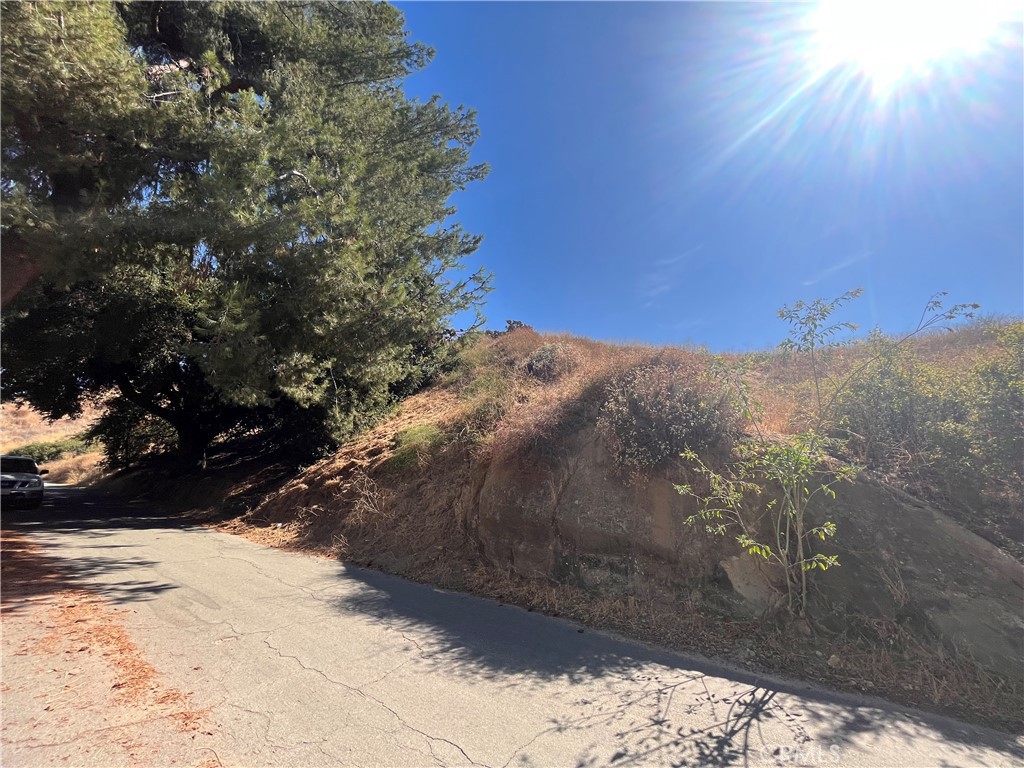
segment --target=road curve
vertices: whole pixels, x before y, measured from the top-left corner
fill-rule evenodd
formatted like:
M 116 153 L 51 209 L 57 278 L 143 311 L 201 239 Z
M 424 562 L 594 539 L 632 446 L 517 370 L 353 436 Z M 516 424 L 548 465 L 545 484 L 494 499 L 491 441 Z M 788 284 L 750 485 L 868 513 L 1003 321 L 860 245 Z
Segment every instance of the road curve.
M 450 593 L 328 560 L 262 547 L 243 539 L 153 515 L 78 489 L 54 489 L 43 511 L 17 517 L 5 511 L 5 525 L 26 534 L 66 568 L 77 583 L 125 610 L 124 624 L 133 641 L 172 685 L 190 691 L 215 725 L 207 741 L 224 766 L 486 766 L 490 767 L 644 765 L 1007 766 L 1024 764 L 1024 741 L 1012 736 L 893 706 L 739 672 L 472 596 Z M 5 765 L 32 764 L 31 748 L 4 747 Z

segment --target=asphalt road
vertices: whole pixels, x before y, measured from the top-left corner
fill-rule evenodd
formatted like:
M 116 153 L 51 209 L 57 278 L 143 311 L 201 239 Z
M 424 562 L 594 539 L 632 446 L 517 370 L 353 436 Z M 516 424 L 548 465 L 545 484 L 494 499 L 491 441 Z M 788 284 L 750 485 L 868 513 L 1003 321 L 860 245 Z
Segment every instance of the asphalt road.
M 4 513 L 5 524 L 27 533 L 86 586 L 123 608 L 129 636 L 171 684 L 190 691 L 216 724 L 216 754 L 224 765 L 257 766 L 612 766 L 661 765 L 990 766 L 1024 764 L 1024 740 L 889 705 L 764 678 L 645 646 L 498 603 L 440 590 L 335 562 L 262 547 L 246 540 L 145 513 L 143 507 L 119 505 L 79 489 L 53 489 L 40 513 Z

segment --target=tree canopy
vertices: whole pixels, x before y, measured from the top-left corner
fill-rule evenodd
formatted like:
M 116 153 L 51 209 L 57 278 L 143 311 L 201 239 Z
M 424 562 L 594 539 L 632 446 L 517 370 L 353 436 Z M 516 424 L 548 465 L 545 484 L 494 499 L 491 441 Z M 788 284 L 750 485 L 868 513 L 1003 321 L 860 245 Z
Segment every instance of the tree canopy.
M 308 2 L 180 2 L 127 3 L 29 2 L 2 4 L 3 268 L 19 259 L 28 284 L 5 309 L 3 335 L 4 394 L 26 399 L 49 416 L 74 415 L 86 400 L 110 395 L 106 437 L 125 439 L 145 424 L 174 428 L 181 449 L 199 454 L 217 434 L 254 425 L 303 432 L 304 443 L 322 445 L 350 433 L 401 389 L 422 380 L 425 362 L 446 336 L 452 314 L 478 304 L 488 282 L 483 271 L 455 281 L 451 276 L 480 243 L 452 220 L 451 195 L 487 173 L 469 158 L 478 131 L 473 111 L 405 96 L 402 78 L 427 64 L 433 51 L 408 39 L 400 12 L 385 4 Z

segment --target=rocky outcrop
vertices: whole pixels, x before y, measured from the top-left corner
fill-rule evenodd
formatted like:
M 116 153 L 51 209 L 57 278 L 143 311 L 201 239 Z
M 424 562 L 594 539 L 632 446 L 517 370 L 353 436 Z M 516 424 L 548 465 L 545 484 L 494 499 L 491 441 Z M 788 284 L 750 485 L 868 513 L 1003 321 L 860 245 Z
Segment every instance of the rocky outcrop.
M 538 448 L 493 445 L 481 454 L 453 445 L 413 472 L 393 472 L 386 464 L 396 425 L 420 423 L 443 411 L 444 401 L 417 395 L 393 424 L 386 424 L 268 496 L 251 516 L 267 523 L 302 528 L 298 535 L 322 542 L 344 541 L 349 558 L 424 578 L 470 567 L 480 559 L 525 577 L 570 584 L 612 596 L 644 597 L 671 606 L 696 594 L 713 595 L 728 609 L 749 617 L 779 607 L 781 594 L 779 574 L 741 551 L 730 536 L 716 536 L 684 521 L 696 511 L 692 500 L 677 493 L 672 483 L 691 481 L 680 463 L 642 477 L 626 478 L 615 464 L 593 423 L 585 420 Z M 828 509 L 811 513 L 837 522 L 836 547 L 841 566 L 813 574 L 815 619 L 842 631 L 850 614 L 906 625 L 915 636 L 967 649 L 982 663 L 994 669 L 1013 669 L 1024 652 L 1024 565 L 939 511 L 879 481 L 864 477 L 837 488 L 838 498 Z
M 712 581 L 727 585 L 736 594 L 738 611 L 758 614 L 780 606 L 780 574 L 738 549 L 731 537 L 714 536 L 683 521 L 694 512 L 692 501 L 674 491 L 672 474 L 684 471 L 678 466 L 655 476 L 627 481 L 613 463 L 594 428 L 585 428 L 565 440 L 557 457 L 495 451 L 484 469 L 477 472 L 477 491 L 464 511 L 469 530 L 487 559 L 526 576 L 570 583 L 611 594 L 633 594 L 653 588 L 665 600 L 690 593 L 694 586 Z M 1024 619 L 1019 611 L 1024 590 L 1024 567 L 1019 561 L 917 500 L 869 478 L 842 487 L 826 514 L 840 527 L 834 551 L 840 558 L 841 566 L 815 575 L 815 614 L 840 625 L 849 613 L 909 624 L 918 632 L 971 652 L 984 665 L 997 668 L 1015 663 L 1024 653 Z
M 468 523 L 488 560 L 508 565 L 523 576 L 575 582 L 588 587 L 624 586 L 657 571 L 661 579 L 682 585 L 715 577 L 727 543 L 683 522 L 693 511 L 691 502 L 676 492 L 668 475 L 627 481 L 612 460 L 594 428 L 586 428 L 566 439 L 557 457 L 496 451 L 487 466 L 474 507 L 468 511 Z
M 865 478 L 844 489 L 830 511 L 839 528 L 836 549 L 843 565 L 819 577 L 823 604 L 910 624 L 917 635 L 926 634 L 971 653 L 982 665 L 1002 670 L 1017 668 L 1024 653 L 1024 564 L 989 542 L 957 524 L 945 514 L 884 483 Z

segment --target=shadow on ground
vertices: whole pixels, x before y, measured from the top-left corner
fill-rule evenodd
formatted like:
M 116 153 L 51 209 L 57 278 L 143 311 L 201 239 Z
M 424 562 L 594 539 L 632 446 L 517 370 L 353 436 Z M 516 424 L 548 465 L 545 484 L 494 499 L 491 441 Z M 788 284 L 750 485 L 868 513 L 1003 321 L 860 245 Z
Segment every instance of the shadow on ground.
M 74 486 L 47 485 L 44 502 L 40 508 L 31 510 L 5 507 L 2 514 L 2 528 L 29 531 L 36 529 L 59 532 L 94 530 L 99 535 L 106 529 L 182 528 L 195 525 L 195 521 L 183 515 L 169 514 L 143 499 L 128 500 L 102 494 L 90 489 Z
M 982 731 L 942 717 L 904 709 L 882 701 L 827 691 L 645 646 L 564 621 L 467 595 L 450 593 L 369 570 L 345 567 L 343 577 L 361 582 L 363 589 L 333 601 L 339 611 L 367 616 L 416 641 L 427 669 L 487 680 L 522 690 L 560 679 L 588 694 L 570 702 L 574 716 L 552 721 L 545 734 L 582 734 L 599 726 L 603 732 L 614 729 L 617 746 L 613 751 L 590 750 L 581 755 L 578 766 L 653 764 L 678 766 L 733 765 L 843 765 L 843 750 L 868 749 L 876 738 L 897 739 L 908 745 L 926 729 L 949 746 L 949 765 L 986 764 L 978 748 L 985 747 L 1004 753 L 1008 765 L 1024 763 L 1024 746 L 1011 736 L 994 731 Z M 529 766 L 525 753 L 511 765 Z
M 157 581 L 119 579 L 112 583 L 108 578 L 110 574 L 155 565 L 151 560 L 132 556 L 130 545 L 113 545 L 102 540 L 125 528 L 160 529 L 192 527 L 193 523 L 183 518 L 150 511 L 145 505 L 110 499 L 83 488 L 49 486 L 44 504 L 35 510 L 2 509 L 2 579 L 0 593 L 3 614 L 15 613 L 47 595 L 70 590 L 85 590 L 117 603 L 147 600 L 162 592 L 175 588 L 173 584 Z M 108 551 L 113 548 L 125 551 L 114 557 L 99 554 L 71 559 L 50 557 L 24 535 L 35 531 L 70 533 L 97 540 L 96 544 L 83 546 Z
M 576 763 L 579 768 L 602 765 L 844 765 L 844 752 L 872 748 L 873 741 L 883 738 L 908 744 L 919 738 L 939 740 L 948 750 L 948 765 L 991 764 L 978 751 L 984 747 L 1004 754 L 1006 765 L 1024 764 L 1024 748 L 1012 736 L 977 728 L 881 702 L 835 693 L 649 647 L 485 599 L 448 592 L 365 569 L 332 565 L 319 600 L 339 613 L 368 619 L 401 634 L 419 650 L 415 663 L 417 670 L 466 677 L 520 690 L 536 688 L 540 697 L 555 695 L 562 700 L 558 710 L 572 715 L 553 719 L 536 738 L 575 735 L 584 745 Z M 30 512 L 4 511 L 3 612 L 18 611 L 26 602 L 62 589 L 87 589 L 117 602 L 146 601 L 177 585 L 154 581 L 108 581 L 110 574 L 154 563 L 132 556 L 131 548 L 106 541 L 120 529 L 182 530 L 195 527 L 195 520 L 153 511 L 148 504 L 115 501 L 83 488 L 53 488 L 43 509 Z M 34 531 L 63 532 L 97 549 L 97 555 L 55 562 L 23 536 Z M 529 749 L 522 748 L 507 766 L 530 766 Z M 334 574 L 350 588 L 340 594 L 328 588 Z M 614 739 L 586 739 L 588 732 L 614 735 Z M 283 552 L 268 557 L 297 557 Z M 196 529 L 195 535 L 217 535 Z

